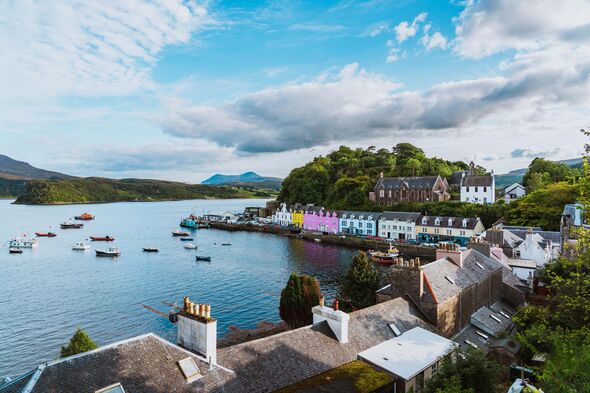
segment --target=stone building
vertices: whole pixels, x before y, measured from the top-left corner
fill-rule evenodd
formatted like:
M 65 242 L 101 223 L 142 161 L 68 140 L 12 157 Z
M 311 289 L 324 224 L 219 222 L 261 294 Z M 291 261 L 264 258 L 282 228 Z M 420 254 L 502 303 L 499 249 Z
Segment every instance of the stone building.
M 450 199 L 449 186 L 446 180 L 439 176 L 411 177 L 384 177 L 383 173 L 375 185 L 373 192 L 369 192 L 369 199 L 381 206 L 388 206 L 400 202 L 433 202 L 446 201 Z

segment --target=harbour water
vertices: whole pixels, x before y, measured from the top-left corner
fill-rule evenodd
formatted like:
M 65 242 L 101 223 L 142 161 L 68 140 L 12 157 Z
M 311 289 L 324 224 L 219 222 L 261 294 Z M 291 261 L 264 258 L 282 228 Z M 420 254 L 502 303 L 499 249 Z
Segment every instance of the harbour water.
M 145 309 L 143 303 L 167 314 L 170 308 L 162 302 L 180 303 L 187 294 L 196 302 L 212 304 L 212 315 L 218 319 L 218 336 L 225 334 L 230 326 L 253 329 L 259 321 L 279 321 L 278 308 L 280 293 L 291 272 L 310 274 L 320 280 L 322 291 L 329 298 L 335 294 L 339 280 L 349 266 L 354 250 L 268 234 L 244 232 L 227 232 L 213 229 L 194 231 L 194 237 L 198 250 L 187 250 L 179 239 L 171 237 L 171 231 L 177 229 L 180 218 L 192 213 L 200 214 L 209 211 L 243 210 L 245 206 L 265 205 L 266 200 L 201 200 L 165 202 L 51 206 L 20 206 L 6 200 L 0 201 L 0 268 L 0 377 L 16 375 L 44 362 L 58 358 L 61 345 L 65 345 L 77 327 L 82 327 L 100 346 L 146 332 L 154 332 L 170 340 L 175 341 L 175 327 L 168 320 Z M 33 238 L 35 232 L 53 231 L 59 235 L 54 238 L 39 238 L 39 248 L 24 250 L 24 254 L 9 254 L 4 242 L 21 233 Z M 86 222 L 83 229 L 60 230 L 59 223 L 86 211 L 95 214 L 96 220 Z M 91 249 L 87 251 L 73 251 L 71 246 L 90 237 L 107 235 L 117 238 L 112 244 L 89 242 Z M 94 248 L 119 247 L 123 254 L 117 259 L 95 257 Z M 212 256 L 211 263 L 195 261 L 195 254 Z M 159 247 L 160 253 L 143 253 L 141 247 Z M 221 246 L 222 242 L 231 242 L 232 246 Z

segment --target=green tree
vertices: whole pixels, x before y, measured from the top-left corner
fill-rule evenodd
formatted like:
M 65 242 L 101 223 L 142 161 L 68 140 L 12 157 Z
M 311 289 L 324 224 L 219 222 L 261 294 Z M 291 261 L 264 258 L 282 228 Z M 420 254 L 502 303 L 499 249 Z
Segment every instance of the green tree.
M 530 182 L 536 181 L 533 179 L 534 174 L 541 174 L 543 181 L 548 181 L 552 183 L 562 182 L 568 180 L 569 178 L 579 176 L 579 171 L 564 164 L 552 161 L 542 158 L 535 158 L 530 164 L 526 173 L 523 178 L 523 185 L 528 188 L 532 185 L 536 185 Z M 537 181 L 539 180 L 538 175 L 537 176 Z
M 88 335 L 88 334 L 79 328 L 78 327 L 76 331 L 70 340 L 68 345 L 61 348 L 60 356 L 63 358 L 75 355 L 81 353 L 89 351 L 97 348 L 97 346 Z
M 352 263 L 348 272 L 342 281 L 340 295 L 342 299 L 343 308 L 361 309 L 375 304 L 376 298 L 375 292 L 379 289 L 379 273 L 365 252 L 360 252 L 352 258 Z
M 546 172 L 535 172 L 530 175 L 527 182 L 527 192 L 531 193 L 532 192 L 546 188 L 550 184 L 552 183 L 551 175 Z
M 311 324 L 312 322 L 312 313 L 311 308 L 319 304 L 320 292 L 320 287 L 318 281 L 312 277 L 304 275 L 299 275 L 292 273 L 286 286 L 281 292 L 279 312 L 282 319 L 293 329 Z

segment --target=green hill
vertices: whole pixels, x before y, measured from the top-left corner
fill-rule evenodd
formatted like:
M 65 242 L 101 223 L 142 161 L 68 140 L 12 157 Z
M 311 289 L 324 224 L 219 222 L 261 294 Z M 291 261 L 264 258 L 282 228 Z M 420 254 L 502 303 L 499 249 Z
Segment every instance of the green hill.
M 91 177 L 85 178 L 58 180 L 54 179 L 48 180 L 34 180 L 27 183 L 25 193 L 17 198 L 15 203 L 22 204 L 42 204 L 98 203 L 105 202 L 144 201 L 175 200 L 209 198 L 218 199 L 262 197 L 270 197 L 274 196 L 271 192 L 262 190 L 252 191 L 237 187 L 230 187 L 199 185 L 193 185 L 182 183 L 157 180 L 139 179 L 123 179 L 119 180 Z

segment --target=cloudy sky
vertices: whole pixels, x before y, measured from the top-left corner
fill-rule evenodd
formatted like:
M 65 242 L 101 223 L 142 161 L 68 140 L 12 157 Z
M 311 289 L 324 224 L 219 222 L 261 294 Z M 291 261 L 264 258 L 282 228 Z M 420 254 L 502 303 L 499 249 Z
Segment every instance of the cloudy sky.
M 578 157 L 584 140 L 577 130 L 590 125 L 590 2 L 586 0 L 546 0 L 414 1 L 410 0 L 256 1 L 224 1 L 158 0 L 142 3 L 137 0 L 111 2 L 94 0 L 16 1 L 0 1 L 0 153 L 46 168 L 81 176 L 142 177 L 197 182 L 216 172 L 235 173 L 253 170 L 265 175 L 286 176 L 292 168 L 342 145 L 390 147 L 400 142 L 412 142 L 432 155 L 454 160 L 472 160 L 499 173 L 527 165 L 534 156 L 558 159 Z

